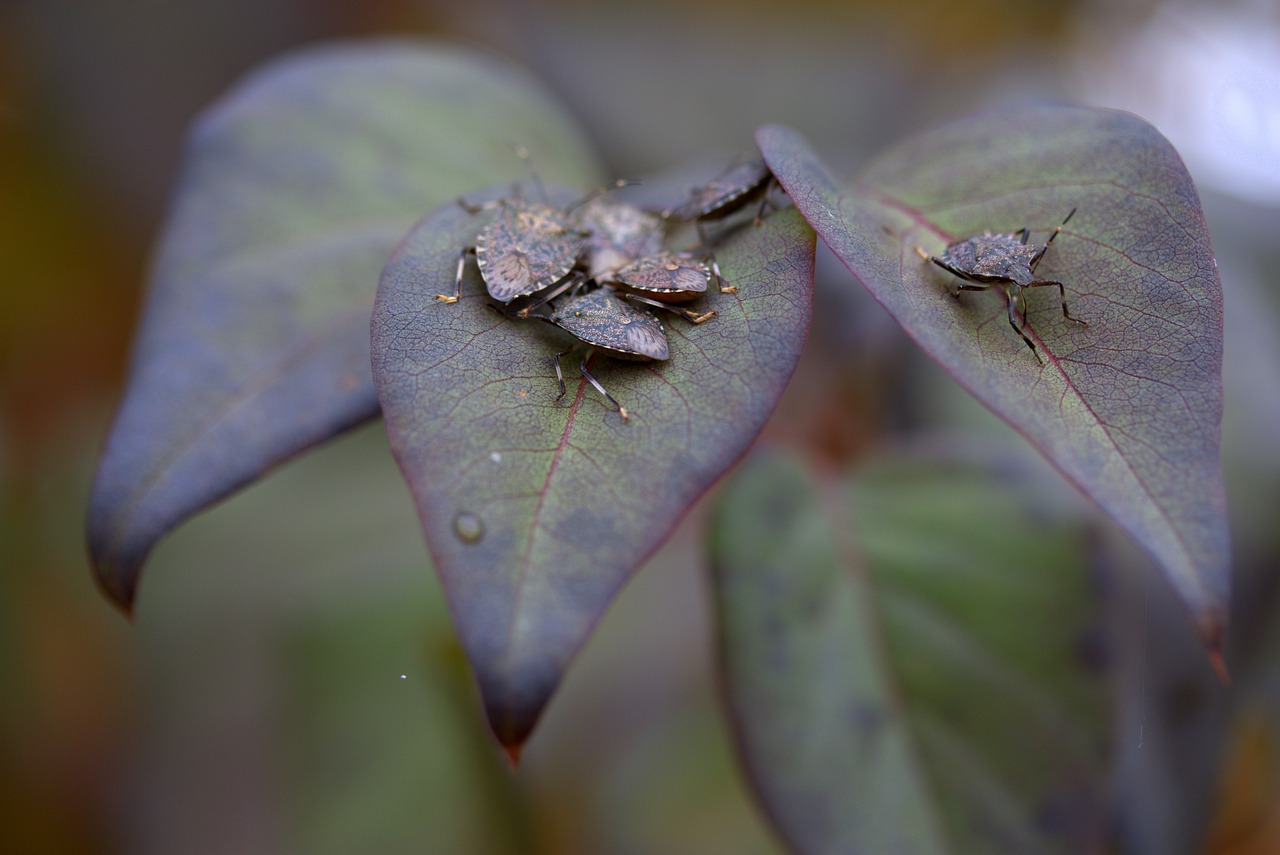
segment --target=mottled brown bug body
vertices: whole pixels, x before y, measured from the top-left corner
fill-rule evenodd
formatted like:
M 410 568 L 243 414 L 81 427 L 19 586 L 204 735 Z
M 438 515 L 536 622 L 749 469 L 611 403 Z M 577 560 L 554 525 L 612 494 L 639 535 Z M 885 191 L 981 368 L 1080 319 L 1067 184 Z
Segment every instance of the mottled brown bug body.
M 580 373 L 598 392 L 617 408 L 624 421 L 629 419 L 629 413 L 588 370 L 587 363 L 592 350 L 600 350 L 615 358 L 634 361 L 661 361 L 669 358 L 668 344 L 661 322 L 648 311 L 631 305 L 619 298 L 611 288 L 603 287 L 572 298 L 549 317 L 538 316 L 564 329 L 588 347 L 580 365 Z M 555 367 L 560 390 L 557 400 L 563 397 L 566 391 L 560 360 L 580 345 L 575 345 L 555 354 Z
M 589 233 L 586 248 L 586 266 L 589 277 L 601 282 L 636 259 L 661 252 L 664 235 L 664 226 L 661 217 L 628 204 L 594 197 L 579 210 L 577 219 L 582 230 Z
M 935 263 L 956 275 L 975 281 L 997 283 L 1012 282 L 1025 287 L 1035 279 L 1031 266 L 1038 251 L 1037 247 L 1024 244 L 1014 234 L 986 234 L 949 245 Z
M 761 208 L 756 217 L 758 222 L 768 201 L 768 192 L 774 182 L 773 175 L 763 160 L 755 159 L 733 165 L 704 185 L 693 189 L 683 202 L 664 211 L 663 218 L 698 222 L 721 219 L 728 216 L 753 201 L 761 200 Z
M 777 182 L 764 160 L 754 159 L 734 164 L 704 185 L 693 189 L 683 202 L 664 211 L 662 218 L 693 222 L 704 250 L 709 252 L 709 241 L 703 225 L 707 222 L 724 219 L 756 199 L 761 202 L 755 216 L 755 224 L 759 224 L 766 208 L 770 206 L 769 192 Z M 738 288 L 725 282 L 713 257 L 708 254 L 708 261 L 715 274 L 721 293 L 732 293 Z
M 588 236 L 570 216 L 548 205 L 505 199 L 498 207 L 496 217 L 477 234 L 475 246 L 476 261 L 489 294 L 499 302 L 508 303 L 519 297 L 535 293 L 564 279 L 573 270 L 586 247 Z
M 659 319 L 647 310 L 628 304 L 610 288 L 600 288 L 569 300 L 551 314 L 550 320 L 585 343 L 608 353 L 616 358 L 636 361 L 667 360 L 669 355 L 665 331 Z
M 608 281 L 664 302 L 679 303 L 690 301 L 704 294 L 711 279 L 711 270 L 707 265 L 690 256 L 671 252 L 659 252 L 639 258 L 619 269 Z
M 1035 270 L 1053 241 L 1076 212 L 1073 208 L 1041 247 L 1026 244 L 1031 234 L 1026 227 L 1012 233 L 993 234 L 989 232 L 949 244 L 940 256 L 932 256 L 919 247 L 914 247 L 917 254 L 952 274 L 967 284 L 959 284 L 952 296 L 957 297 L 960 290 L 982 291 L 1001 286 L 1007 299 L 1009 323 L 1031 350 L 1039 363 L 1044 364 L 1036 346 L 1025 332 L 1028 326 L 1024 290 L 1030 287 L 1057 286 L 1064 318 L 1085 327 L 1087 323 L 1070 315 L 1065 297 L 1065 286 L 1061 281 L 1036 278 Z M 1016 322 L 1019 304 L 1022 308 L 1021 326 Z

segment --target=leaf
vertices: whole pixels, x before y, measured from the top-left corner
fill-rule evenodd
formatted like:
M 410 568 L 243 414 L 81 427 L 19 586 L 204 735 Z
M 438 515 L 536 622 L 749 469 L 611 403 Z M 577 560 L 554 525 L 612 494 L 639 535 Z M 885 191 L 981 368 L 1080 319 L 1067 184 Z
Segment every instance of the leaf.
M 510 145 L 514 139 L 528 146 L 547 179 L 592 182 L 597 168 L 566 112 L 523 73 L 488 57 L 441 46 L 386 42 L 333 46 L 302 52 L 258 71 L 199 119 L 191 135 L 184 174 L 158 253 L 125 396 L 102 458 L 91 498 L 88 525 L 90 551 L 101 586 L 124 609 L 131 609 L 140 568 L 152 547 L 169 529 L 290 457 L 378 413 L 369 367 L 368 323 L 379 272 L 400 238 L 425 211 L 476 187 L 528 175 Z
M 443 579 L 462 641 L 474 665 L 492 729 L 514 758 L 572 658 L 626 577 L 661 543 L 699 495 L 743 454 L 773 409 L 795 367 L 809 326 L 812 296 L 813 234 L 794 211 L 778 212 L 756 228 L 747 223 L 719 248 L 716 259 L 737 293 L 708 293 L 697 309 L 713 308 L 719 316 L 696 327 L 677 317 L 665 321 L 671 359 L 660 363 L 626 363 L 596 356 L 590 366 L 600 381 L 632 414 L 628 423 L 577 374 L 577 359 L 566 360 L 567 395 L 558 402 L 552 355 L 572 342 L 564 333 L 541 323 L 504 317 L 490 309 L 472 263 L 458 304 L 444 305 L 431 297 L 451 291 L 459 250 L 474 238 L 483 221 L 449 204 L 419 223 L 383 273 L 373 320 L 374 373 L 394 454 L 411 486 L 431 556 Z
M 1222 403 L 1222 291 L 1195 187 L 1171 145 L 1146 123 L 1127 114 L 1059 106 L 1025 106 L 978 114 L 933 131 L 891 150 L 858 176 L 852 187 L 840 186 L 796 132 L 778 126 L 761 128 L 756 140 L 784 188 L 826 243 L 925 351 L 978 399 L 1018 430 L 1159 563 L 1218 663 L 1229 588 L 1229 544 L 1219 450 Z M 947 297 L 953 277 L 916 255 L 916 244 L 935 256 L 950 242 L 983 233 L 1032 228 L 1032 240 L 1041 243 L 1072 208 L 1078 211 L 1043 259 L 1038 274 L 1065 281 L 1071 313 L 1089 324 L 1081 328 L 1062 318 L 1055 288 L 1029 290 L 1031 329 L 1046 363 L 1042 367 L 1006 322 L 1006 302 L 999 290 Z
M 1087 527 L 1041 502 L 1027 484 L 998 480 L 991 465 L 944 456 L 889 459 L 845 479 L 818 479 L 788 457 L 760 454 L 741 466 L 726 486 L 713 518 L 711 546 L 725 691 L 744 763 L 767 812 L 796 853 L 973 853 L 1098 851 L 1104 825 L 1105 677 L 1093 656 L 1103 617 L 1087 572 Z

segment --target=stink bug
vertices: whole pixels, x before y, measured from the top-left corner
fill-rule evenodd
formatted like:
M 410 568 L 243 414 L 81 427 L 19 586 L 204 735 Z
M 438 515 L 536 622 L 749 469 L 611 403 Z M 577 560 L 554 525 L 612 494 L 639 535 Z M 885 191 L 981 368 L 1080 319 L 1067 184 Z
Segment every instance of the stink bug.
M 664 211 L 663 218 L 694 222 L 702 247 L 707 248 L 709 243 L 704 227 L 705 222 L 723 219 L 757 199 L 761 202 L 754 219 L 755 224 L 759 225 L 767 207 L 773 206 L 768 193 L 777 183 L 766 163 L 759 158 L 732 165 L 705 185 L 693 189 L 683 202 Z M 709 257 L 709 263 L 716 276 L 720 291 L 726 293 L 737 291 L 736 286 L 726 284 L 714 259 Z
M 593 348 L 616 358 L 635 361 L 663 361 L 669 358 L 667 339 L 660 320 L 649 312 L 624 302 L 609 288 L 599 288 L 568 300 L 549 317 L 539 316 L 572 334 L 589 347 L 580 364 L 580 373 L 602 395 L 616 407 L 624 420 L 630 419 L 627 410 L 612 397 L 588 370 L 587 363 Z M 556 372 L 560 388 L 558 400 L 567 393 L 559 360 L 579 346 L 575 345 L 556 354 Z
M 501 303 L 508 303 L 520 296 L 532 294 L 562 280 L 573 270 L 586 246 L 587 233 L 580 229 L 571 216 L 547 204 L 529 202 L 516 198 L 499 200 L 491 205 L 472 206 L 460 199 L 459 204 L 473 214 L 490 207 L 497 207 L 497 216 L 477 234 L 474 247 L 464 248 L 459 257 L 453 295 L 437 295 L 436 299 L 449 303 L 456 302 L 467 255 L 473 253 L 489 294 Z
M 458 300 L 461 280 L 467 255 L 474 254 L 486 288 L 493 298 L 503 303 L 534 293 L 562 281 L 577 265 L 590 234 L 582 229 L 572 214 L 553 207 L 524 146 L 517 146 L 517 155 L 526 163 L 543 203 L 528 202 L 519 195 L 475 205 L 460 198 L 457 203 L 471 214 L 497 209 L 497 214 L 478 234 L 473 247 L 465 247 L 459 255 L 453 295 L 436 295 L 437 300 L 452 304 Z M 604 190 L 594 192 L 570 207 L 569 212 L 592 199 Z
M 601 281 L 636 259 L 661 251 L 664 235 L 664 225 L 661 218 L 629 204 L 611 201 L 596 197 L 582 206 L 577 215 L 578 226 L 588 233 L 586 252 L 586 266 L 589 277 Z
M 704 222 L 718 220 L 728 216 L 756 199 L 762 201 L 754 221 L 758 224 L 766 208 L 771 205 L 768 193 L 776 182 L 773 175 L 763 160 L 754 159 L 733 165 L 704 185 L 694 188 L 683 202 L 664 211 L 662 216 L 666 219 L 674 219 L 694 222 L 704 243 L 706 239 L 702 229 Z
M 665 304 L 687 302 L 705 293 L 712 274 L 708 266 L 690 256 L 669 252 L 662 252 L 637 259 L 619 270 L 606 281 L 630 292 L 624 298 L 676 312 L 696 324 L 714 317 L 715 311 L 699 313 Z
M 951 296 L 958 298 L 958 291 L 984 291 L 1000 285 L 1007 299 L 1009 323 L 1031 350 L 1042 365 L 1043 361 L 1034 343 L 1025 333 L 1028 324 L 1024 290 L 1029 287 L 1054 286 L 1059 288 L 1063 318 L 1085 327 L 1087 323 L 1070 315 L 1065 297 L 1065 286 L 1061 281 L 1037 278 L 1034 272 L 1051 244 L 1076 211 L 1074 207 L 1041 247 L 1027 245 L 1031 232 L 1025 227 L 1013 233 L 993 234 L 989 232 L 949 244 L 940 256 L 931 256 L 919 246 L 914 248 L 917 254 L 969 284 L 959 284 Z M 1017 311 L 1020 304 L 1022 311 L 1021 327 L 1017 322 Z

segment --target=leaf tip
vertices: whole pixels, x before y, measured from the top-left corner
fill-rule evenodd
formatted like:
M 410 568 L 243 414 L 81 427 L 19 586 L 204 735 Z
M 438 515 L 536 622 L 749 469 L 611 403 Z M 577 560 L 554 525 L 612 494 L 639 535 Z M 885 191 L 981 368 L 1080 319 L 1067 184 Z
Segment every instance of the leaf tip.
M 1209 662 L 1221 683 L 1225 687 L 1230 687 L 1232 680 L 1224 655 L 1224 627 L 1222 621 L 1212 618 L 1200 627 L 1200 633 L 1206 648 L 1206 652 Z
M 120 570 L 113 565 L 100 563 L 95 561 L 93 565 L 94 576 L 100 591 L 129 621 L 133 620 L 137 575 L 137 570 Z
M 1224 655 L 1225 639 L 1225 621 L 1219 613 L 1214 612 L 1205 615 L 1195 622 L 1195 629 L 1204 646 L 1209 663 L 1223 686 L 1231 686 L 1232 680 Z
M 1232 682 L 1231 677 L 1221 650 L 1220 649 L 1210 648 L 1208 652 L 1209 661 L 1223 686 L 1228 688 Z
M 506 756 L 513 771 L 517 768 L 524 748 L 536 722 L 538 716 L 513 720 L 505 716 L 496 717 L 492 709 L 488 711 L 490 729 Z
M 135 596 L 143 558 L 121 555 L 117 550 L 112 549 L 91 523 L 88 535 L 88 556 L 97 586 L 106 598 L 122 612 L 128 619 L 132 620 Z
M 478 681 L 487 721 L 491 732 L 505 753 L 513 770 L 517 767 L 522 752 L 559 680 L 559 672 L 541 675 L 542 679 L 525 683 L 518 679 L 496 675 L 484 667 L 484 663 L 476 663 L 474 652 L 469 654 L 477 673 Z M 520 674 L 527 679 L 529 674 Z

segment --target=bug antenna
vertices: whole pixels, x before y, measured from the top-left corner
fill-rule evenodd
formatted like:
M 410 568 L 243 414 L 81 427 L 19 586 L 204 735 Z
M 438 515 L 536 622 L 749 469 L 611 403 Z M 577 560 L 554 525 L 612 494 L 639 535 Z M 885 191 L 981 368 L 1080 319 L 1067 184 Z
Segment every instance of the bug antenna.
M 597 198 L 613 191 L 619 189 L 629 186 L 639 185 L 641 181 L 630 179 L 618 179 L 613 182 L 605 186 L 599 187 L 591 191 L 568 206 L 567 211 L 573 211 L 583 206 Z
M 1059 225 L 1051 234 L 1044 244 L 1032 259 L 1029 265 L 1029 269 L 1034 273 L 1039 263 L 1054 240 L 1064 227 L 1071 220 L 1078 208 L 1073 208 Z
M 523 144 L 515 143 L 515 150 L 517 155 L 525 165 L 529 172 L 535 187 L 540 196 L 543 203 L 550 205 L 550 200 L 548 194 L 538 171 L 535 166 L 529 150 Z
M 1073 208 L 1064 219 L 1060 225 L 1055 229 L 1046 242 L 1045 247 L 1049 245 L 1063 228 L 1071 219 L 1078 209 Z

